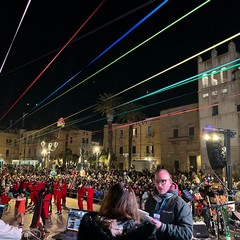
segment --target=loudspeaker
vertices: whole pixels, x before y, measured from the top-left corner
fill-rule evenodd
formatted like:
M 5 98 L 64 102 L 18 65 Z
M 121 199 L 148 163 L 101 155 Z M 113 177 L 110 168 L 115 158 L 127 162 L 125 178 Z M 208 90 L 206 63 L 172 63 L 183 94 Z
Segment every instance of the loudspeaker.
M 207 152 L 209 160 L 209 162 L 213 170 L 223 169 L 226 165 L 226 159 L 225 148 L 218 142 L 206 141 Z
M 209 238 L 209 233 L 205 224 L 193 224 L 193 237 L 196 238 Z

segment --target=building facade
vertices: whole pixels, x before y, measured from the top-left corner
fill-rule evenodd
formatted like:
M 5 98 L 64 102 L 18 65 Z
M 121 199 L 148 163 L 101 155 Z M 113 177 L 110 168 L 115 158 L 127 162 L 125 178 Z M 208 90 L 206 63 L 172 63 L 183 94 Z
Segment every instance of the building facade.
M 182 172 L 187 171 L 191 168 L 193 172 L 198 173 L 201 167 L 201 158 L 199 137 L 199 131 L 198 104 L 192 104 L 174 108 L 164 110 L 160 112 L 160 129 L 161 129 L 159 134 L 161 139 L 161 155 L 162 163 L 163 167 L 168 169 L 172 172 L 176 172 L 180 171 Z
M 157 164 L 161 162 L 160 155 L 160 137 L 159 139 L 160 123 L 158 118 L 157 120 L 145 121 L 140 122 L 132 126 L 133 135 L 132 142 L 132 153 L 131 157 L 132 163 L 136 170 L 141 170 L 147 168 L 151 168 Z M 128 158 L 129 160 L 129 124 L 124 125 L 120 124 L 113 124 L 113 152 L 116 156 L 118 168 L 121 169 L 128 169 L 129 167 Z M 104 135 L 103 144 L 105 149 L 108 150 L 108 130 L 106 125 L 104 128 Z
M 48 132 L 44 132 L 40 130 L 35 130 L 29 131 L 25 129 L 21 129 L 18 131 L 12 132 L 10 131 L 6 133 L 1 131 L 0 136 L 0 160 L 5 163 L 12 163 L 13 160 L 19 160 L 25 163 L 29 162 L 32 160 L 37 160 L 42 164 L 44 160 L 43 150 L 51 145 L 50 154 L 50 160 L 59 159 L 62 153 L 64 153 L 68 148 L 72 154 L 78 155 L 80 159 L 84 162 L 88 157 L 93 155 L 92 136 L 92 132 L 84 130 L 59 128 Z M 42 145 L 43 140 L 46 144 Z
M 0 134 L 0 162 L 1 164 L 6 163 L 11 163 L 9 162 L 13 159 L 18 159 L 19 155 L 19 131 L 17 130 L 9 130 L 7 131 L 2 131 Z
M 172 171 L 172 172 L 189 170 L 191 166 L 196 173 L 201 167 L 201 162 L 199 137 L 198 104 L 192 104 L 190 105 L 182 106 L 177 108 L 173 108 L 161 111 L 159 116 L 147 119 L 147 120 L 133 125 L 132 156 L 132 165 L 136 170 L 151 169 L 159 165 Z M 123 125 L 113 124 L 113 152 L 116 156 L 119 169 L 128 169 L 129 141 L 129 124 Z M 108 130 L 106 125 L 104 131 L 104 143 L 105 149 L 108 149 Z
M 133 164 L 138 161 L 146 161 L 142 165 L 150 168 L 157 164 L 169 169 L 174 172 L 178 170 L 182 171 L 191 169 L 197 173 L 200 169 L 208 172 L 212 171 L 208 158 L 206 146 L 206 142 L 202 136 L 202 132 L 206 125 L 210 125 L 215 128 L 230 129 L 237 132 L 236 137 L 231 139 L 231 146 L 230 151 L 233 174 L 240 175 L 238 168 L 240 153 L 239 133 L 240 125 L 240 86 L 239 82 L 240 78 L 240 72 L 238 64 L 240 55 L 237 51 L 234 43 L 230 42 L 226 53 L 218 55 L 216 49 L 212 50 L 210 59 L 204 60 L 200 56 L 198 59 L 198 75 L 200 80 L 198 82 L 198 103 L 165 110 L 160 112 L 160 116 L 152 120 L 144 121 L 140 124 L 134 125 L 133 131 L 132 158 Z M 116 155 L 120 168 L 128 168 L 127 160 L 128 158 L 128 126 L 113 125 L 113 151 Z M 104 128 L 104 148 L 108 150 L 108 133 L 106 125 Z M 152 135 L 149 135 L 149 131 L 152 131 Z
M 203 61 L 202 57 L 198 57 L 198 73 L 202 76 L 200 81 L 198 83 L 198 88 L 199 116 L 200 131 L 204 129 L 207 126 L 213 126 L 213 128 L 226 130 L 227 129 L 236 131 L 237 133 L 234 138 L 231 138 L 231 143 L 230 152 L 233 174 L 239 175 L 239 169 L 237 166 L 239 165 L 240 149 L 239 137 L 240 121 L 240 96 L 239 98 L 240 87 L 239 83 L 240 77 L 240 73 L 238 64 L 240 55 L 236 50 L 236 46 L 232 41 L 228 45 L 228 51 L 223 54 L 218 55 L 218 53 L 215 49 L 211 51 L 211 57 L 208 59 Z M 211 169 L 208 158 L 206 146 L 206 141 L 202 138 L 200 138 L 200 143 L 203 168 L 207 171 L 211 171 Z

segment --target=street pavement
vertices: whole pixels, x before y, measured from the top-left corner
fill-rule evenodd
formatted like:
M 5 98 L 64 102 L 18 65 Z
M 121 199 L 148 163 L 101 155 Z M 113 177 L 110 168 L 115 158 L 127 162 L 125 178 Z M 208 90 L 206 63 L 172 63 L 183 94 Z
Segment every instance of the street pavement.
M 54 203 L 52 204 L 53 208 L 48 220 L 46 220 L 46 226 L 49 233 L 46 234 L 47 239 L 52 239 L 51 237 L 60 232 L 64 231 L 66 228 L 66 223 L 68 215 L 68 209 L 71 208 L 78 209 L 77 199 L 69 198 L 67 198 L 66 204 L 66 208 L 63 208 L 62 215 L 60 216 L 54 213 L 58 212 Z M 3 214 L 2 219 L 2 220 L 11 225 L 16 226 L 20 223 L 20 216 L 16 221 L 14 218 L 14 209 L 15 201 L 13 198 L 10 202 L 11 210 L 7 213 Z M 33 215 L 33 211 L 26 211 L 24 222 L 23 231 L 26 230 L 30 230 L 30 226 L 32 219 Z M 95 204 L 94 204 L 93 208 L 94 212 L 99 210 L 99 205 Z M 84 210 L 87 210 L 86 203 L 86 201 L 84 201 Z

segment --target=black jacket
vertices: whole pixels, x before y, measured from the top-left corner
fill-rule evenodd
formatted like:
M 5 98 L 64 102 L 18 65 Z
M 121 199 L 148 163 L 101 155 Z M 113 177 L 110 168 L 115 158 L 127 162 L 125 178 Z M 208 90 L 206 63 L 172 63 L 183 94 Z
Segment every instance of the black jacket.
M 166 205 L 162 209 L 160 213 L 160 220 L 162 223 L 161 228 L 157 229 L 156 233 L 157 239 L 172 240 L 188 240 L 192 239 L 193 229 L 193 221 L 192 214 L 191 210 L 189 206 L 181 197 L 177 196 L 177 192 L 172 192 L 175 194 L 167 202 L 166 200 Z M 145 205 L 145 211 L 149 212 L 150 216 L 153 217 L 156 212 L 157 201 L 151 196 L 150 196 L 147 201 Z
M 113 237 L 110 232 L 108 232 L 102 228 L 99 224 L 95 219 L 95 218 L 97 214 L 92 212 L 84 215 L 79 228 L 78 237 L 79 240 L 155 240 L 153 233 L 155 229 L 155 226 L 149 222 L 144 222 L 136 227 L 127 230 L 127 232 L 121 235 L 120 235 Z

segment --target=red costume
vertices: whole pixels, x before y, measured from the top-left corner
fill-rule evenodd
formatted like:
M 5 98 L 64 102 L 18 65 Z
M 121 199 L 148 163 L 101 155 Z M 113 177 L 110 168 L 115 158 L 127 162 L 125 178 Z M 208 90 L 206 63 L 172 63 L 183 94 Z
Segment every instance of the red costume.
M 29 184 L 28 180 L 24 180 L 22 183 L 22 189 L 27 189 L 29 185 Z
M 61 184 L 57 181 L 53 183 L 53 187 L 54 201 L 56 204 L 57 200 L 57 190 L 60 185 Z
M 85 186 L 81 186 L 77 189 L 78 199 L 78 206 L 80 210 L 83 210 L 83 197 L 86 191 L 84 187 Z
M 68 187 L 66 182 L 65 180 L 62 186 L 62 205 L 65 206 L 66 206 L 66 201 L 67 193 L 67 189 Z
M 62 190 L 60 185 L 57 189 L 56 197 L 57 205 L 57 213 L 62 213 L 61 198 L 62 200 Z
M 36 201 L 38 197 L 38 195 L 41 189 L 41 185 L 39 181 L 37 181 L 34 185 L 35 200 L 34 204 L 36 204 Z
M 28 185 L 28 189 L 30 190 L 30 200 L 31 200 L 30 204 L 34 204 L 35 202 L 35 196 L 34 187 L 31 181 Z
M 92 187 L 88 187 L 87 189 L 86 187 L 87 195 L 87 210 L 89 211 L 93 211 L 93 204 L 94 190 Z
M 44 195 L 43 201 L 43 205 L 44 215 L 47 220 L 49 216 L 49 207 L 52 197 L 52 195 L 49 190 L 48 192 L 47 190 L 46 195 Z
M 5 193 L 2 193 L 0 197 L 1 199 L 1 204 L 5 205 L 6 204 L 12 199 Z

